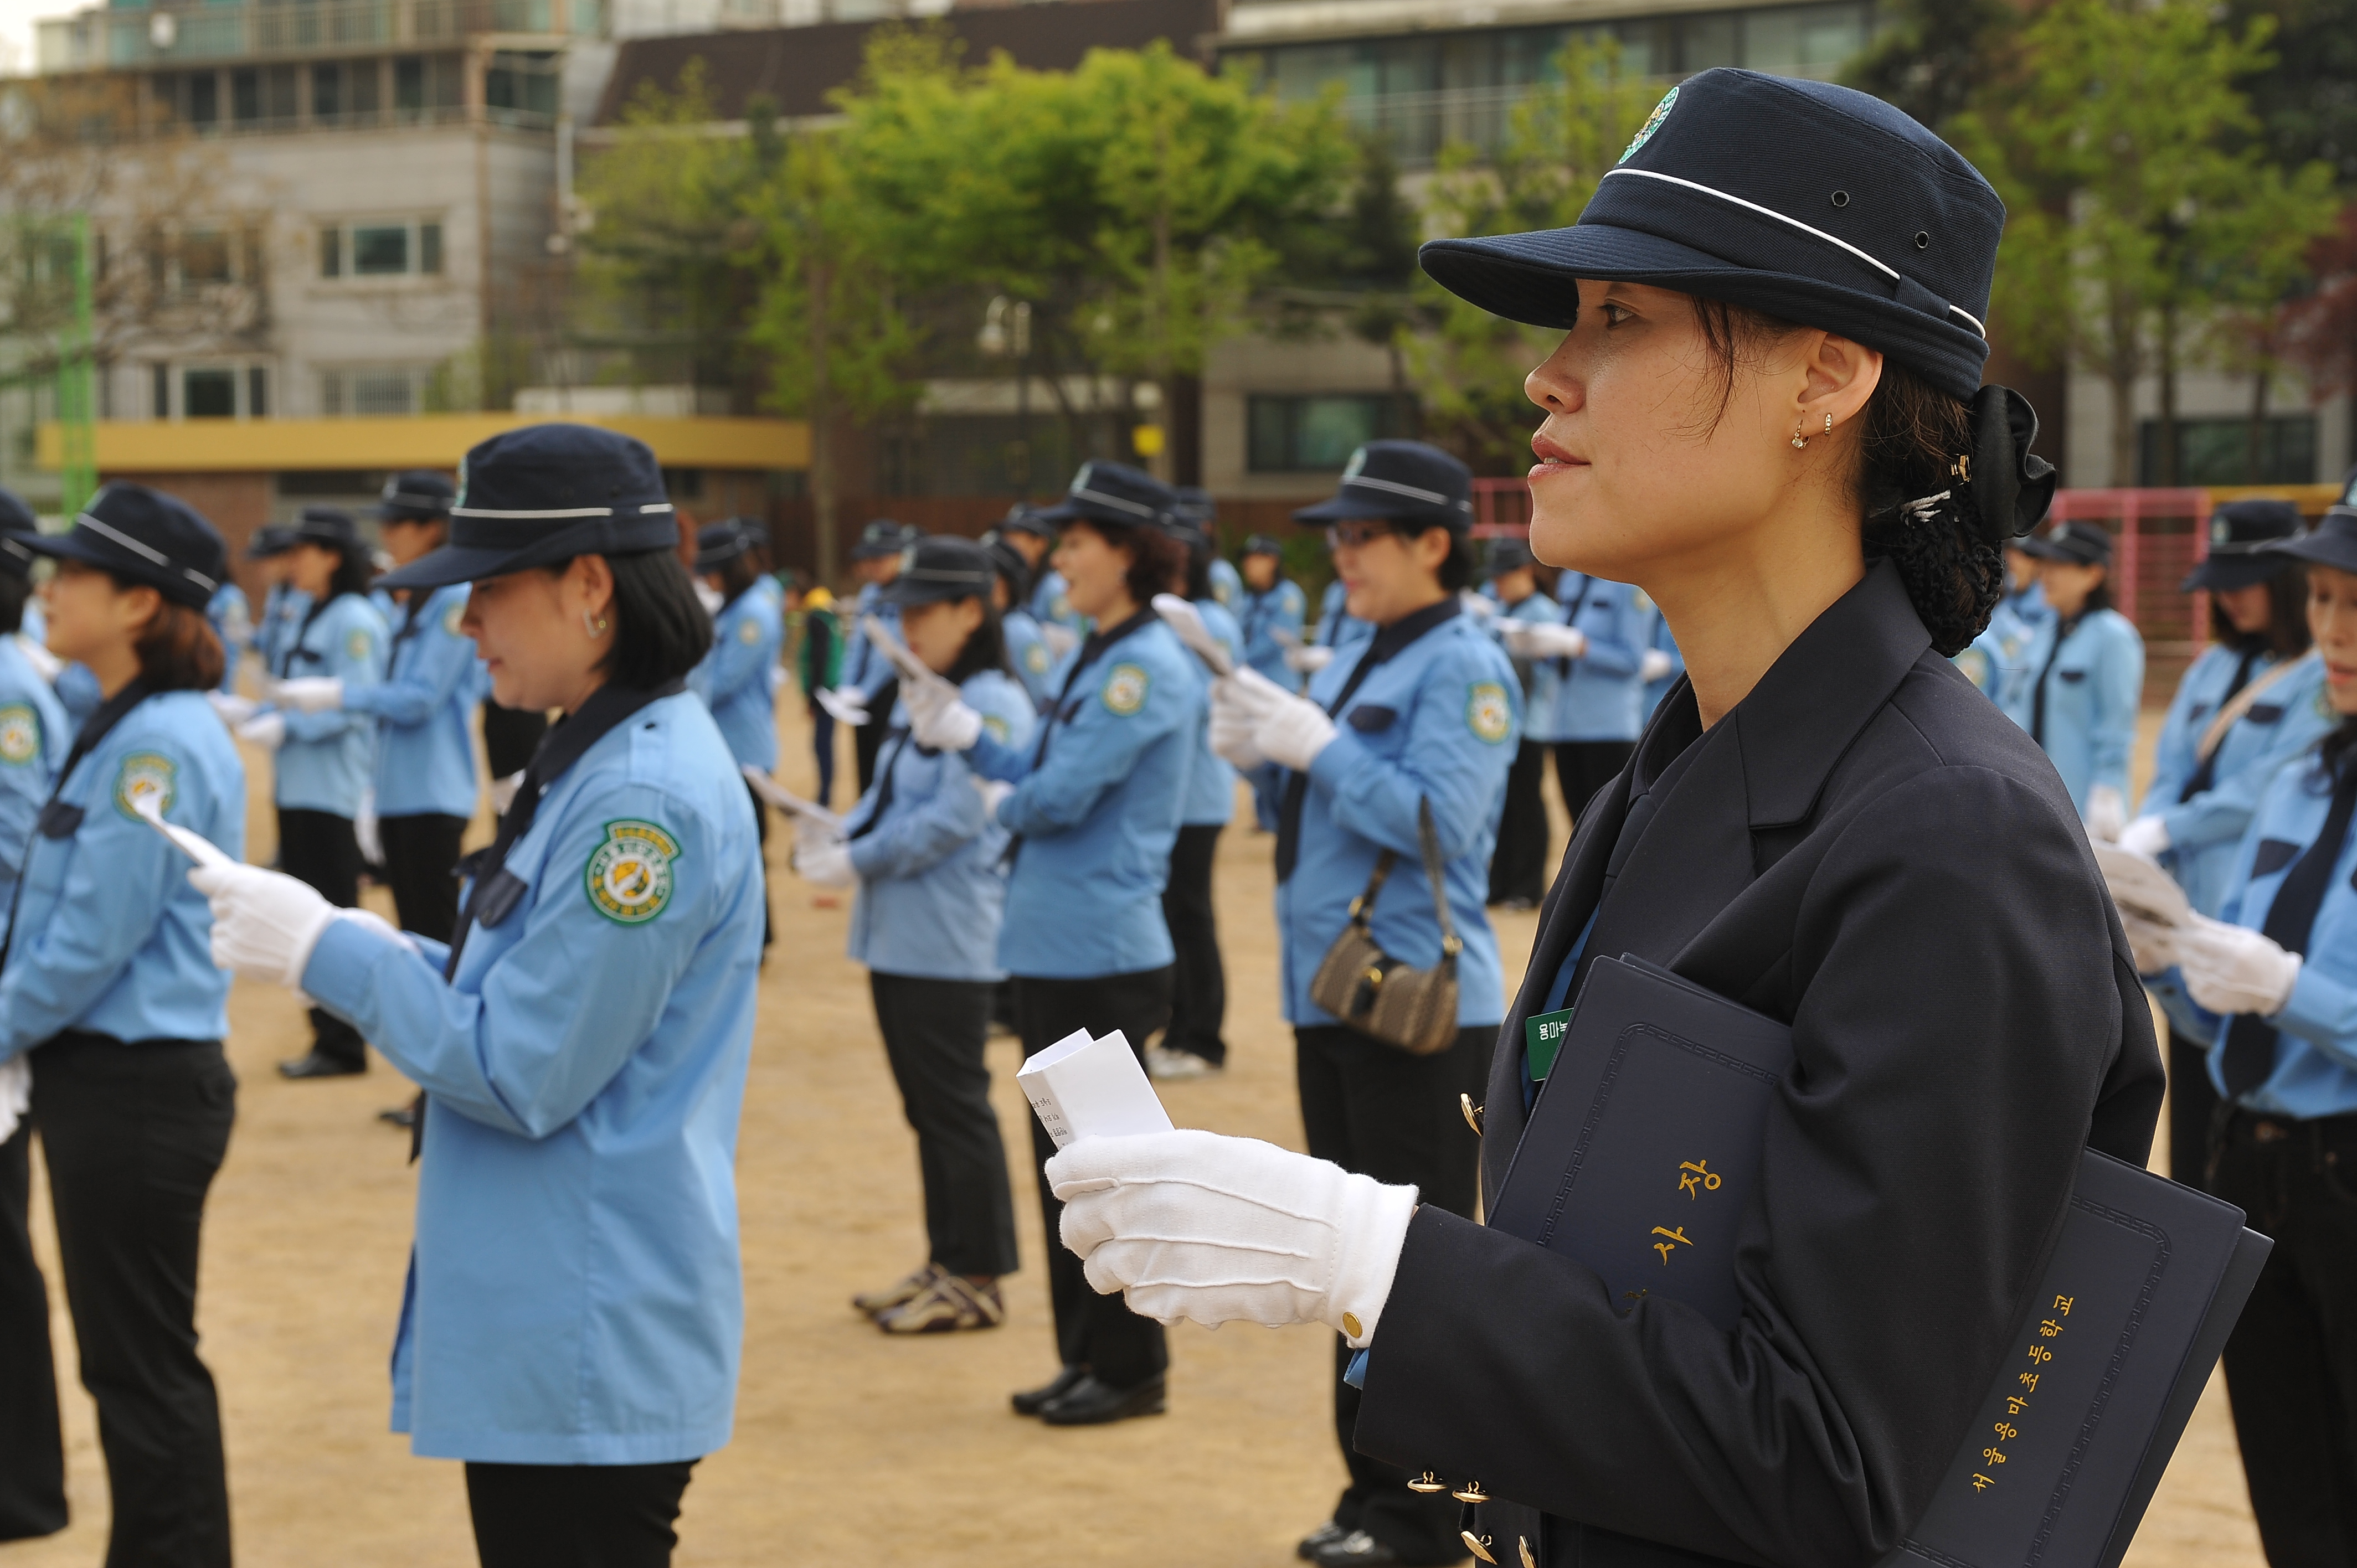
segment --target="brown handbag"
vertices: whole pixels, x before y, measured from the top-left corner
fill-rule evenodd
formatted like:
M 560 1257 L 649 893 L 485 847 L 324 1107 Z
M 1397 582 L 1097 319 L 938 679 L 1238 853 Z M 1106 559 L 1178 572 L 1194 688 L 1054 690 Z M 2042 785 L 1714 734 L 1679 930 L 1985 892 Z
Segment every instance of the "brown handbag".
M 1309 988 L 1312 1001 L 1350 1026 L 1415 1055 L 1431 1055 L 1447 1048 L 1458 1035 L 1458 958 L 1463 943 L 1456 933 L 1447 900 L 1442 863 L 1428 801 L 1419 800 L 1418 841 L 1443 941 L 1441 961 L 1430 969 L 1414 968 L 1384 953 L 1372 939 L 1370 928 L 1372 908 L 1398 857 L 1387 848 L 1380 855 L 1366 888 L 1350 906 L 1350 920 L 1322 961 Z

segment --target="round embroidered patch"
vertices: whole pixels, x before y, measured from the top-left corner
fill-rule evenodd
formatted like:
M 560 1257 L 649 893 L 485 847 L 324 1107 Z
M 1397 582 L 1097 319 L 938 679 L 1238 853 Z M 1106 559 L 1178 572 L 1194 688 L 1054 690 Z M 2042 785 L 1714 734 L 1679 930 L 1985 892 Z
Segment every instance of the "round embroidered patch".
M 1990 688 L 1991 663 L 1986 651 L 1977 648 L 1967 648 L 1955 657 L 1954 662 L 1959 669 L 1976 688 L 1986 693 Z
M 753 646 L 759 640 L 760 629 L 758 624 L 749 618 L 740 621 L 737 635 L 739 642 L 747 646 Z
M 1046 645 L 1043 641 L 1032 643 L 1024 653 L 1023 660 L 1026 670 L 1033 675 L 1045 675 L 1051 666 L 1051 657 Z
M 466 599 L 462 597 L 454 601 L 446 612 L 443 620 L 443 629 L 451 637 L 465 637 L 462 625 L 467 605 Z
M 982 721 L 985 730 L 996 741 L 1002 745 L 1011 744 L 1011 729 L 1004 718 L 995 714 L 985 714 Z
M 355 628 L 348 635 L 346 646 L 348 656 L 354 660 L 366 660 L 369 656 L 372 646 L 370 635 L 365 629 Z
M 41 748 L 41 733 L 38 714 L 28 703 L 12 703 L 0 707 L 0 764 L 25 766 L 38 760 Z
M 585 869 L 585 886 L 592 905 L 603 915 L 619 924 L 637 925 L 655 918 L 668 904 L 673 888 L 673 865 L 679 854 L 677 841 L 657 824 L 637 820 L 620 820 L 605 824 L 607 838 L 592 852 Z
M 1466 714 L 1469 726 L 1477 738 L 1492 745 L 1502 743 L 1511 733 L 1512 722 L 1512 707 L 1505 688 L 1497 682 L 1482 682 L 1470 686 Z
M 177 766 L 169 757 L 155 752 L 143 751 L 127 754 L 121 764 L 113 797 L 117 808 L 125 817 L 138 820 L 137 802 L 152 799 L 158 815 L 168 812 L 176 800 Z
M 1660 102 L 1624 151 L 1618 162 L 1624 164 L 1641 149 L 1653 135 L 1671 112 L 1679 95 L 1679 88 L 1673 86 Z
M 1150 684 L 1148 674 L 1142 667 L 1133 663 L 1121 663 L 1113 669 L 1101 690 L 1101 700 L 1107 710 L 1118 716 L 1129 716 L 1137 713 L 1144 704 Z

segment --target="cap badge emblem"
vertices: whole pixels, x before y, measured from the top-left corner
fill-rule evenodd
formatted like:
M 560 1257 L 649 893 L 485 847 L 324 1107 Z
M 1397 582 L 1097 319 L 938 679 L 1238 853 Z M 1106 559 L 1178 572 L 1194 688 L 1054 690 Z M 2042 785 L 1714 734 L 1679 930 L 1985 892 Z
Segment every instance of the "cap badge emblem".
M 1668 116 L 1679 96 L 1679 88 L 1673 86 L 1659 102 L 1626 148 L 1618 162 L 1623 165 L 1650 140 Z
M 1363 446 L 1353 451 L 1342 473 L 1342 479 L 1346 482 L 1358 477 L 1364 469 L 1367 457 L 1367 450 Z

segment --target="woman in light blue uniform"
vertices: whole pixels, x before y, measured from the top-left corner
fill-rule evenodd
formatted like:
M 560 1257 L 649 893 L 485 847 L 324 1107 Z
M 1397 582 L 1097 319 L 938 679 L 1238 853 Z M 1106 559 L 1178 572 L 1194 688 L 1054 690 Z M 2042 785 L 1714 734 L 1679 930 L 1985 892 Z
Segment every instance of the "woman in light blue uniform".
M 1459 1107 L 1479 1088 L 1506 1006 L 1500 955 L 1484 908 L 1501 804 L 1520 735 L 1522 693 L 1507 654 L 1459 604 L 1471 573 L 1469 472 L 1455 457 L 1417 442 L 1381 441 L 1355 453 L 1332 499 L 1295 514 L 1300 522 L 1326 525 L 1350 615 L 1370 628 L 1297 698 L 1240 678 L 1214 689 L 1215 736 L 1231 762 L 1262 756 L 1289 769 L 1275 859 L 1282 1005 L 1297 1037 L 1297 1079 L 1309 1154 L 1383 1182 L 1416 1184 L 1423 1202 L 1469 1218 L 1474 1208 L 1478 1143 Z M 1351 1479 L 1329 1520 L 1300 1544 L 1311 1562 L 1438 1563 L 1457 1560 L 1458 1504 L 1407 1488 L 1411 1474 L 1353 1449 L 1360 1391 L 1345 1380 L 1351 1352 L 1337 1338 L 1333 1393 L 1337 1434 Z M 1364 897 L 1374 944 L 1402 965 L 1453 967 L 1458 985 L 1456 1037 L 1437 1051 L 1418 1055 L 1345 1024 L 1311 998 L 1312 979 Z M 1426 854 L 1437 855 L 1448 919 L 1444 927 L 1426 869 Z
M 68 753 L 26 855 L 0 972 L 0 1063 L 31 1062 L 31 1122 L 10 1141 L 5 1164 L 21 1172 L 28 1129 L 43 1144 L 81 1379 L 96 1403 L 113 1516 L 107 1562 L 228 1567 L 230 1527 L 218 1399 L 199 1354 L 195 1314 L 203 1205 L 233 1123 L 236 1081 L 222 1055 L 229 980 L 210 961 L 206 901 L 183 880 L 188 862 L 138 813 L 144 807 L 237 854 L 242 848 L 246 786 L 236 751 L 208 702 L 224 660 L 203 610 L 226 576 L 222 541 L 203 519 L 176 499 L 128 484 L 102 489 L 66 534 L 17 539 L 60 564 L 49 590 L 48 634 L 54 652 L 91 671 L 103 700 Z M 0 1340 L 29 1378 L 50 1379 L 40 1282 L 28 1255 L 0 1246 L 0 1301 L 39 1304 L 38 1325 L 0 1307 Z M 22 1196 L 11 1193 L 12 1219 L 22 1225 Z
M 774 672 L 780 668 L 785 628 L 778 599 L 759 588 L 767 578 L 760 566 L 767 532 L 741 517 L 709 525 L 699 531 L 696 570 L 725 602 L 715 618 L 712 649 L 688 678 L 689 689 L 705 702 L 739 768 L 750 766 L 766 774 L 774 771 L 778 758 Z M 752 809 L 766 875 L 767 808 L 748 781 L 746 786 Z M 765 950 L 773 940 L 765 883 L 763 943 Z
M 2190 929 L 2167 929 L 2127 917 L 2138 963 L 2164 996 L 2189 999 L 2209 1028 L 2209 1079 L 2225 1103 L 2206 1143 L 2208 1187 L 2276 1242 L 2224 1351 L 2223 1368 L 2255 1516 L 2270 1563 L 2345 1561 L 2352 1543 L 2351 1499 L 2357 1498 L 2357 1454 L 2349 1444 L 2350 1412 L 2357 1407 L 2357 510 L 2333 507 L 2311 532 L 2266 547 L 2308 565 L 2307 615 L 2326 676 L 2320 700 L 2336 723 L 2318 746 L 2273 775 L 2235 854 L 2219 919 L 2195 914 Z
M 233 581 L 224 582 L 207 606 L 206 615 L 224 650 L 225 668 L 217 690 L 226 693 L 234 692 L 241 650 L 251 641 L 252 630 L 249 603 L 242 588 Z
M 1555 746 L 1557 782 L 1566 810 L 1575 822 L 1590 799 L 1619 774 L 1632 754 L 1643 721 L 1644 655 L 1651 642 L 1650 607 L 1640 603 L 1639 590 L 1631 585 L 1567 570 L 1559 576 L 1555 591 L 1572 649 L 1556 665 L 1561 681 L 1553 728 L 1561 737 Z
M 587 1562 L 644 1568 L 669 1563 L 680 1500 L 695 1461 L 729 1440 L 740 1349 L 743 1297 L 732 1168 L 754 1016 L 762 896 L 754 826 L 738 770 L 709 713 L 683 682 L 709 645 L 710 623 L 676 554 L 676 522 L 652 452 L 640 441 L 565 424 L 505 431 L 468 452 L 447 546 L 384 579 L 394 589 L 473 584 L 466 620 L 504 705 L 565 710 L 535 755 L 491 847 L 469 863 L 467 903 L 454 946 L 401 937 L 371 917 L 335 908 L 293 878 L 246 865 L 195 874 L 215 903 L 215 958 L 243 974 L 295 985 L 361 1030 L 425 1092 L 414 1251 L 393 1354 L 393 1422 L 420 1456 L 463 1459 L 478 1549 L 486 1568 Z
M 33 829 L 73 734 L 49 682 L 35 668 L 18 636 L 32 591 L 28 570 L 35 553 L 33 542 L 12 532 L 0 532 L 0 905 L 11 900 Z
M 1244 639 L 1245 662 L 1271 681 L 1291 691 L 1299 683 L 1287 663 L 1287 653 L 1302 645 L 1307 612 L 1307 597 L 1298 584 L 1282 576 L 1282 545 L 1271 535 L 1254 534 L 1246 539 L 1242 563 L 1243 594 L 1236 613 Z M 1244 774 L 1253 789 L 1257 828 L 1271 833 L 1276 827 L 1282 769 L 1265 764 Z
M 2144 647 L 2134 625 L 2112 607 L 2108 579 L 2113 553 L 2110 534 L 2096 524 L 2066 521 L 2022 542 L 2020 548 L 2041 563 L 2041 588 L 2052 617 L 2036 627 L 2025 653 L 2025 674 L 2011 715 L 2046 752 L 2094 837 L 2115 840 L 2126 825 L 2126 796 L 2143 683 Z
M 376 762 L 376 718 L 361 707 L 359 693 L 385 677 L 387 633 L 383 618 L 368 597 L 371 560 L 349 514 L 331 507 L 305 508 L 286 555 L 289 582 L 307 605 L 300 621 L 280 642 L 270 673 L 274 680 L 333 681 L 337 705 L 309 712 L 291 705 L 268 707 L 237 726 L 237 736 L 274 753 L 279 865 L 339 908 L 356 908 L 364 857 L 354 828 L 370 794 Z M 359 1074 L 367 1071 L 366 1042 L 347 1022 L 313 1006 L 313 1043 L 307 1056 L 279 1064 L 281 1075 L 297 1080 Z
M 1535 656 L 1529 649 L 1529 628 L 1540 626 L 1561 628 L 1564 611 L 1552 596 L 1539 591 L 1534 559 L 1522 539 L 1502 539 L 1491 547 L 1490 584 L 1501 611 L 1484 624 L 1507 652 L 1523 695 L 1525 722 L 1506 784 L 1489 875 L 1488 903 L 1517 909 L 1535 908 L 1545 891 L 1550 829 L 1543 793 L 1547 747 L 1564 737 L 1555 732 L 1563 678 L 1558 659 Z
M 1175 498 L 1157 479 L 1126 466 L 1093 462 L 1080 468 L 1063 502 L 1040 515 L 1065 527 L 1054 559 L 1075 609 L 1100 628 L 1057 666 L 1056 702 L 1029 746 L 1001 743 L 945 682 L 904 694 L 917 744 L 965 752 L 975 773 L 1016 786 L 996 812 L 1016 840 L 997 961 L 1015 979 L 1018 1031 L 1028 1058 L 1082 1027 L 1100 1036 L 1119 1029 L 1137 1053 L 1169 1017 L 1175 952 L 1160 903 L 1185 806 L 1207 682 L 1202 665 L 1149 607 L 1153 595 L 1167 591 L 1185 557 L 1165 526 Z M 1058 1425 L 1095 1424 L 1163 1411 L 1168 1351 L 1162 1326 L 1091 1291 L 1070 1251 L 1051 1246 L 1049 1283 L 1061 1370 L 1047 1384 L 1014 1396 L 1015 1409 Z M 1061 1207 L 1041 1178 L 1039 1188 L 1046 1235 L 1055 1236 Z M 1055 1146 L 1034 1122 L 1034 1158 L 1043 1166 Z
M 878 759 L 878 780 L 846 818 L 847 839 L 802 837 L 793 860 L 798 873 L 822 886 L 856 886 L 848 956 L 869 968 L 875 1012 L 907 1119 L 916 1134 L 929 1251 L 924 1264 L 897 1284 L 855 1296 L 852 1304 L 889 1335 L 925 1334 L 996 1327 L 1005 1317 L 998 1279 L 1017 1267 L 1010 1185 L 984 1053 L 996 990 L 1005 976 L 996 954 L 1006 886 L 1007 831 L 991 815 L 990 801 L 1006 788 L 982 780 L 962 755 L 914 744 L 901 709 Z M 1038 715 L 1028 696 L 1006 671 L 989 594 L 998 575 L 985 548 L 958 537 L 920 541 L 909 566 L 890 587 L 911 653 L 955 688 L 996 741 L 1019 750 L 1030 742 Z
M 2009 714 L 2013 711 L 2029 674 L 2025 664 L 2030 641 L 2053 618 L 2040 582 L 2040 562 L 2018 544 L 2008 544 L 2005 551 L 2006 586 L 1986 628 L 1953 660 L 1976 687 Z
M 982 542 L 995 571 L 990 600 L 998 618 L 1006 663 L 1033 703 L 1035 712 L 1046 708 L 1052 695 L 1048 680 L 1056 660 L 1040 626 L 1027 607 L 1030 572 L 1022 552 L 996 531 L 985 534 Z
M 2228 894 L 2234 858 L 2259 800 L 2282 767 L 2310 750 L 2333 724 L 2320 660 L 2309 655 L 2306 582 L 2298 558 L 2265 547 L 2298 531 L 2300 513 L 2287 501 L 2248 500 L 2226 504 L 2213 513 L 2209 553 L 2181 585 L 2181 591 L 2210 593 L 2212 644 L 2188 669 L 2169 710 L 2157 746 L 2154 775 L 2137 817 L 2120 836 L 2122 846 L 2160 860 L 2201 914 L 2217 916 Z M 2217 1102 L 2204 1066 L 2215 1024 L 2174 991 L 2167 994 L 2171 1177 L 2201 1187 L 2207 1139 Z

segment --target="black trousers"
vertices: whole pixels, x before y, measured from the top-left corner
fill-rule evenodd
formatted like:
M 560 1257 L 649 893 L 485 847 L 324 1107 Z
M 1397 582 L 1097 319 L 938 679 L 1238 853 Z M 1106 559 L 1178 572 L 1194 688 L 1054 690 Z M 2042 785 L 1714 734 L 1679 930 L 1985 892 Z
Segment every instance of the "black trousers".
M 338 908 L 356 908 L 362 861 L 351 819 L 324 811 L 280 807 L 277 813 L 280 840 L 279 861 L 280 870 L 309 886 Z M 332 1060 L 366 1067 L 365 1041 L 354 1026 L 316 1006 L 308 1012 L 314 1033 L 313 1051 Z
M 834 736 L 836 720 L 813 700 L 807 704 L 812 728 L 812 740 L 818 786 L 815 801 L 822 806 L 831 806 L 836 762 Z
M 667 1568 L 677 1542 L 675 1524 L 695 1460 L 630 1466 L 574 1466 L 466 1463 L 465 1470 L 469 1509 L 481 1568 Z
M 1448 1050 L 1419 1058 L 1342 1026 L 1297 1027 L 1297 1075 L 1308 1154 L 1390 1184 L 1418 1186 L 1421 1201 L 1470 1219 L 1478 1194 L 1479 1141 L 1464 1116 L 1459 1095 L 1481 1093 L 1498 1030 L 1494 1026 L 1465 1028 Z M 1466 1556 L 1459 1537 L 1460 1505 L 1446 1493 L 1424 1495 L 1407 1489 L 1410 1472 L 1356 1452 L 1352 1443 L 1361 1395 L 1341 1380 L 1353 1352 L 1338 1335 L 1333 1388 L 1336 1430 L 1351 1480 L 1335 1507 L 1333 1519 L 1344 1530 L 1363 1530 L 1409 1563 L 1452 1563 Z
M 973 1276 L 996 1276 L 1015 1272 L 1017 1257 L 1008 1170 L 997 1117 L 989 1099 L 990 1079 L 985 1052 L 995 983 L 871 972 L 871 992 L 889 1064 L 901 1096 L 904 1113 L 916 1136 L 931 1261 L 950 1272 Z
M 2251 1227 L 2273 1237 L 2276 1244 L 2223 1354 L 2229 1395 L 2254 1511 L 2271 1568 L 2345 1568 L 2357 1559 L 2357 1115 L 2299 1122 L 2235 1112 L 2218 1139 L 2213 1192 L 2246 1210 Z
M 207 1192 L 225 1154 L 234 1116 L 236 1081 L 217 1042 L 124 1041 L 69 1032 L 36 1048 L 32 1108 L 50 1181 L 65 1292 L 78 1342 L 81 1381 L 96 1404 L 113 1512 L 106 1568 L 226 1568 L 231 1561 L 230 1520 L 218 1401 L 212 1378 L 199 1356 L 194 1317 L 201 1224 Z
M 1228 1049 L 1222 1035 L 1226 998 L 1223 963 L 1218 942 L 1212 886 L 1217 844 L 1223 824 L 1181 825 L 1174 845 L 1162 907 L 1176 952 L 1170 1019 L 1163 1044 L 1169 1048 L 1188 1051 L 1214 1064 L 1223 1065 Z
M 382 876 L 393 896 L 401 929 L 447 943 L 455 930 L 457 912 L 458 880 L 456 870 L 467 819 L 437 813 L 381 817 L 378 827 L 385 859 Z
M 747 787 L 755 816 L 762 874 L 764 920 L 763 941 L 765 951 L 773 942 L 773 929 L 769 897 L 769 867 L 766 853 L 770 823 L 768 803 L 748 780 Z
M 548 726 L 546 714 L 539 710 L 507 708 L 489 699 L 482 703 L 481 717 L 488 770 L 492 779 L 503 779 L 526 768 Z
M 1059 1355 L 1064 1364 L 1089 1367 L 1102 1380 L 1119 1388 L 1134 1387 L 1168 1369 L 1167 1337 L 1161 1324 L 1133 1313 L 1119 1295 L 1101 1296 L 1086 1283 L 1082 1262 L 1059 1240 L 1062 1206 L 1049 1188 L 1043 1166 L 1057 1150 L 1034 1117 L 1031 1126 Z M 1169 1012 L 1174 972 L 1172 968 L 1085 979 L 1016 978 L 1018 1032 L 1027 1058 L 1083 1026 L 1098 1036 L 1119 1028 L 1141 1054 L 1145 1039 L 1166 1023 Z
M 2184 1034 L 2173 1021 L 2169 1026 L 2167 1065 L 2170 1146 L 2169 1178 L 2203 1191 L 2208 1189 L 2207 1165 L 2212 1133 L 2221 1101 L 2207 1070 L 2208 1043 Z
M 1569 741 L 1555 743 L 1557 784 L 1567 813 L 1576 824 L 1579 814 L 1595 794 L 1614 779 L 1633 756 L 1635 741 Z
M 31 1250 L 28 1230 L 31 1127 L 29 1118 L 0 1147 L 0 1541 L 44 1536 L 60 1530 L 69 1522 L 59 1414 L 46 1284 Z
M 878 754 L 888 732 L 887 719 L 897 698 L 898 686 L 896 680 L 887 682 L 868 704 L 869 722 L 855 728 L 855 757 L 858 787 L 863 795 L 872 785 Z
M 1535 905 L 1545 895 L 1549 870 L 1546 861 L 1549 830 L 1543 789 L 1547 744 L 1526 739 L 1522 741 L 1507 778 L 1503 805 L 1490 871 L 1488 903 L 1496 904 L 1518 898 Z

